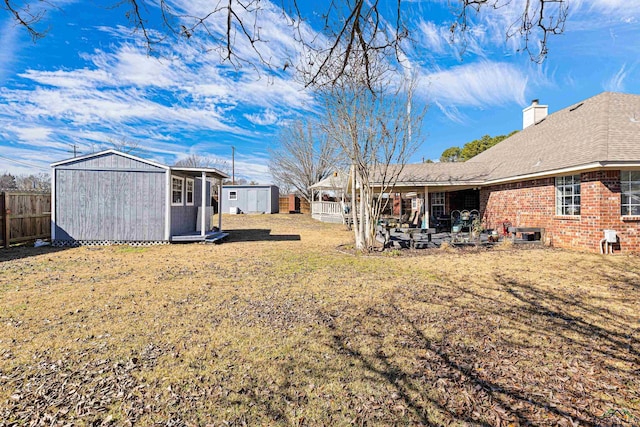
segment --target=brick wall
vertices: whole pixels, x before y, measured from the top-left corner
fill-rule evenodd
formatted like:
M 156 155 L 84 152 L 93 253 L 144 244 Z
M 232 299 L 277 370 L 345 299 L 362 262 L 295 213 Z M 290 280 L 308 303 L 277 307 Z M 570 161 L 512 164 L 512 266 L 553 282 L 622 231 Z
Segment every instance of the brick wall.
M 480 207 L 487 227 L 501 229 L 503 221 L 508 220 L 515 226 L 541 227 L 545 228 L 545 239 L 548 244 L 557 247 L 599 252 L 599 242 L 603 237 L 603 229 L 614 229 L 618 234 L 620 243 L 615 249 L 625 252 L 640 252 L 640 217 L 620 217 L 620 171 L 598 171 L 581 173 L 581 215 L 575 217 L 555 215 L 555 178 L 548 178 L 512 183 L 482 188 L 480 192 Z

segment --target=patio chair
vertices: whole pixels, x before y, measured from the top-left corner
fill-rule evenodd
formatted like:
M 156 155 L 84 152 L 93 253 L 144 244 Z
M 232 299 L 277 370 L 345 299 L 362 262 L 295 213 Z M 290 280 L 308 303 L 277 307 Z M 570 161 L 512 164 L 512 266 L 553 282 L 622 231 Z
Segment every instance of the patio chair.
M 451 223 L 452 227 L 455 225 L 460 223 L 461 213 L 459 210 L 453 210 L 451 213 Z
M 453 241 L 457 240 L 462 230 L 462 226 L 463 226 L 461 218 L 461 212 L 457 210 L 453 210 L 451 213 L 451 234 Z
M 405 224 L 409 222 L 410 216 L 411 214 L 408 212 L 407 212 L 403 214 L 400 219 L 400 225 Z
M 383 244 L 383 249 L 387 248 L 389 246 L 390 242 L 390 233 L 388 229 L 388 228 L 383 225 L 377 225 L 376 228 L 375 240 Z

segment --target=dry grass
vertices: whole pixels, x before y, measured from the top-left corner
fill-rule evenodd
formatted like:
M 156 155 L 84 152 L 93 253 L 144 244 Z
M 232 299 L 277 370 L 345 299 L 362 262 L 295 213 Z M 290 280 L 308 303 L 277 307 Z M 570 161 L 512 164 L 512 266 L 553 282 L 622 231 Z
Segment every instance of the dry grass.
M 55 250 L 51 248 L 16 248 L 0 252 L 0 425 L 130 425 L 640 425 L 640 264 L 637 257 L 592 255 L 553 250 L 523 250 L 505 247 L 489 251 L 429 250 L 422 256 L 349 256 L 334 249 L 351 241 L 351 235 L 340 226 L 316 223 L 303 216 L 276 215 L 272 216 L 224 216 L 225 229 L 237 229 L 224 245 L 174 245 L 144 248 L 108 247 Z

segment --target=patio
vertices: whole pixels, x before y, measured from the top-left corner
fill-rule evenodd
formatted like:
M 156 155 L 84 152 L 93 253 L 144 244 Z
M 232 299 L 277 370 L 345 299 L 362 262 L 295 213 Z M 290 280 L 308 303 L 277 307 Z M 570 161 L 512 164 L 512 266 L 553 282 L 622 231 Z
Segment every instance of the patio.
M 386 237 L 382 230 L 378 230 L 376 238 L 385 248 L 392 249 L 421 249 L 440 248 L 444 243 L 455 247 L 474 246 L 481 246 L 488 247 L 508 241 L 514 244 L 543 245 L 543 239 L 537 238 L 533 238 L 526 232 L 519 237 L 512 231 L 507 234 L 494 234 L 490 231 L 483 231 L 478 236 L 474 236 L 469 232 L 438 231 L 433 228 L 428 229 L 410 228 L 392 228 L 387 229 L 388 233 Z

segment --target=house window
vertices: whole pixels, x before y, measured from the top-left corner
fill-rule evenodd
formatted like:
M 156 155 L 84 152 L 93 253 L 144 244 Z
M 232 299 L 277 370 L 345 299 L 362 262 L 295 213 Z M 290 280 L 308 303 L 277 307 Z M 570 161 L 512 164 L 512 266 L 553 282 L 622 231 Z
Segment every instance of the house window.
M 192 179 L 187 178 L 186 181 L 186 205 L 189 206 L 193 206 L 194 204 L 194 180 Z
M 580 175 L 573 175 L 571 176 L 556 177 L 556 214 L 561 215 L 576 216 L 580 215 Z
M 184 183 L 184 179 L 179 177 L 172 177 L 172 206 L 181 206 L 183 203 Z
M 621 171 L 621 215 L 626 216 L 640 216 L 640 171 Z
M 237 200 L 237 191 L 230 191 L 229 194 L 229 200 Z
M 431 193 L 431 216 L 435 218 L 439 217 L 444 216 L 445 210 L 445 192 L 438 192 L 436 193 Z

